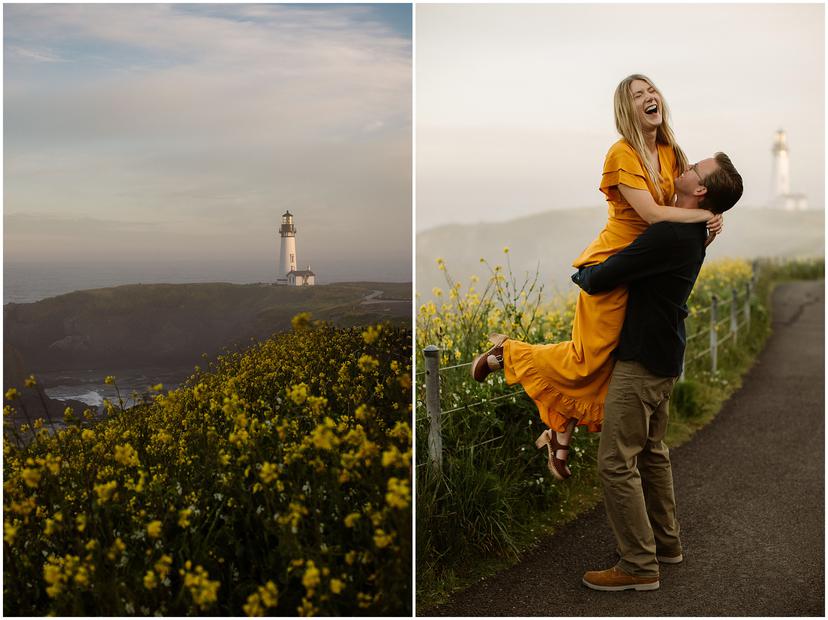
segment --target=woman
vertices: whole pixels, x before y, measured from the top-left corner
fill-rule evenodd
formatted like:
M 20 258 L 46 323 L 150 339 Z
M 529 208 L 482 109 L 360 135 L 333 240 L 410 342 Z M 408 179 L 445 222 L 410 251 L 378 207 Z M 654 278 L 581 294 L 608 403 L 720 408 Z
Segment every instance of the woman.
M 472 375 L 480 382 L 493 370 L 504 369 L 508 384 L 521 383 L 537 406 L 542 419 L 549 428 L 535 441 L 538 448 L 548 447 L 548 468 L 556 478 L 562 480 L 572 475 L 566 463 L 571 435 L 577 423 L 593 431 L 601 430 L 604 401 L 613 367 L 612 352 L 618 343 L 625 313 L 627 289 L 622 287 L 607 293 L 589 296 L 581 292 L 577 301 L 571 341 L 547 345 L 533 345 L 496 334 L 489 338 L 494 346 L 476 359 L 472 366 Z M 688 223 L 708 222 L 711 238 L 721 230 L 722 218 L 704 209 L 687 210 L 670 206 L 674 198 L 674 181 L 688 166 L 687 157 L 677 144 L 669 123 L 668 109 L 660 92 L 646 76 L 635 74 L 624 79 L 617 87 L 614 98 L 615 124 L 622 138 L 611 147 L 606 157 L 600 187 L 609 204 L 609 220 L 599 235 L 572 264 L 576 268 L 600 263 L 629 244 L 651 224 L 661 221 Z

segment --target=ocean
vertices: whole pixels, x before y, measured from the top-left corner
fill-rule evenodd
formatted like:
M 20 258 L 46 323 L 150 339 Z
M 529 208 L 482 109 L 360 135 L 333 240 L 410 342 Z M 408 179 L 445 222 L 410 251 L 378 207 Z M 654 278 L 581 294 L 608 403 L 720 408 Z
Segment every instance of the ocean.
M 37 377 L 45 387 L 46 394 L 51 398 L 62 401 L 72 400 L 81 401 L 97 412 L 102 412 L 105 398 L 117 405 L 119 397 L 124 400 L 124 407 L 130 407 L 141 401 L 143 396 L 155 394 L 151 387 L 161 383 L 165 392 L 178 387 L 194 370 L 189 367 L 180 367 L 175 369 L 161 368 L 125 369 L 111 372 L 116 381 L 111 385 L 105 383 L 105 376 L 98 371 L 74 371 L 42 373 Z
M 221 282 L 238 283 L 272 282 L 274 275 L 274 267 L 255 263 L 218 263 L 190 262 L 142 264 L 121 264 L 101 262 L 87 263 L 63 263 L 57 264 L 17 263 L 5 261 L 3 271 L 3 303 L 28 303 L 74 291 L 133 284 Z

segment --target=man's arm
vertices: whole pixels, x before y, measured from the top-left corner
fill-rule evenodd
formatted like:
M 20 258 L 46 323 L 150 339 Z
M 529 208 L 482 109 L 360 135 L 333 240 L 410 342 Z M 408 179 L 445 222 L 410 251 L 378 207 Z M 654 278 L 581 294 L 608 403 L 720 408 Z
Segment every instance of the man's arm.
M 604 292 L 641 278 L 669 271 L 687 260 L 685 247 L 679 243 L 672 224 L 664 222 L 652 225 L 631 244 L 599 265 L 583 267 L 571 279 L 588 294 Z

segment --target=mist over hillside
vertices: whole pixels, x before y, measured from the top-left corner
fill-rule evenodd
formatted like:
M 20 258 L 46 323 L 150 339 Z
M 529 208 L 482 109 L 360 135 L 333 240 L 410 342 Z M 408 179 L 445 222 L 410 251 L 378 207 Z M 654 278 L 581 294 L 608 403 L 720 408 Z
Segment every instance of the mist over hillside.
M 484 257 L 491 265 L 501 264 L 505 266 L 507 257 L 503 252 L 504 246 L 509 248 L 508 256 L 513 272 L 520 281 L 526 272 L 533 274 L 538 267 L 546 292 L 551 295 L 578 289 L 569 279 L 574 270 L 570 264 L 596 236 L 606 223 L 606 207 L 551 211 L 502 223 L 478 223 L 466 225 L 449 225 L 425 231 L 417 235 L 416 284 L 419 304 L 433 297 L 433 287 L 447 288 L 445 278 L 436 265 L 436 258 L 443 258 L 451 276 L 466 287 L 472 274 L 486 280 L 490 272 L 479 260 Z M 740 206 L 725 214 L 725 230 L 708 249 L 708 261 L 726 257 L 743 258 L 773 257 L 788 258 L 824 256 L 824 236 L 825 216 L 824 209 L 794 212 Z

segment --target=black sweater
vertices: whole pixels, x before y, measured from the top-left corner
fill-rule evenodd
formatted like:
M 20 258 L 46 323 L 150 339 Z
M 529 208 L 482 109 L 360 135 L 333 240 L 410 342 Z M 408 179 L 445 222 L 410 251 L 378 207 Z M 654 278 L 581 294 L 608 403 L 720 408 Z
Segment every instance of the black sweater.
M 608 291 L 625 284 L 629 286 L 629 297 L 619 345 L 615 351 L 616 360 L 638 361 L 656 376 L 674 377 L 681 374 L 686 343 L 684 321 L 688 314 L 686 302 L 692 290 L 705 256 L 706 224 L 680 224 L 669 222 L 661 222 L 652 225 L 629 246 L 598 265 L 581 268 L 571 279 L 587 293 L 592 294 Z

